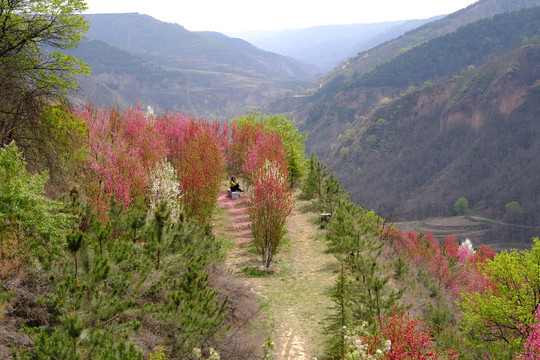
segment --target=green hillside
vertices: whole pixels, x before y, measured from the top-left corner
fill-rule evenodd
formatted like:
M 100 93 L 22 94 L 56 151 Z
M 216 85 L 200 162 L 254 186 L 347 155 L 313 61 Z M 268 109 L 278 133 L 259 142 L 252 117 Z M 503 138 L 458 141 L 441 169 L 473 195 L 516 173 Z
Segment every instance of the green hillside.
M 426 86 L 420 89 L 411 90 L 394 100 L 380 105 L 369 117 L 351 123 L 337 141 L 327 159 L 347 188 L 354 193 L 355 199 L 373 208 L 382 208 L 389 212 L 400 208 L 408 219 L 454 215 L 453 204 L 462 196 L 468 199 L 472 209 L 493 218 L 506 220 L 527 226 L 518 230 L 511 227 L 501 234 L 487 234 L 483 240 L 494 243 L 497 238 L 527 242 L 538 230 L 539 208 L 535 200 L 540 193 L 538 171 L 540 164 L 536 155 L 540 149 L 540 143 L 536 140 L 540 132 L 539 111 L 540 45 L 530 45 L 518 49 L 483 66 L 465 73 L 441 85 Z M 514 201 L 520 204 L 521 213 L 518 219 L 512 219 L 505 206 Z
M 420 86 L 426 81 L 447 78 L 471 65 L 475 66 L 484 63 L 487 59 L 499 56 L 528 42 L 540 41 L 540 35 L 538 30 L 540 26 L 540 7 L 520 10 L 516 12 L 496 15 L 492 18 L 478 21 L 460 28 L 454 32 L 423 43 L 387 62 L 364 74 L 357 80 L 352 82 L 349 86 L 384 86 L 395 87 Z

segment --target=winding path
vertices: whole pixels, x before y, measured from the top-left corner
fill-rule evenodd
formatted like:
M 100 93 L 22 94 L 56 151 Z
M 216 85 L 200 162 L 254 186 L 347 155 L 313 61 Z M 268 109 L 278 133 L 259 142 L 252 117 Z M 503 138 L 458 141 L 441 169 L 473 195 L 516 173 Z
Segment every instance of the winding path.
M 231 270 L 252 287 L 261 297 L 266 305 L 269 327 L 273 327 L 273 338 L 276 345 L 276 353 L 274 358 L 279 360 L 308 359 L 321 355 L 324 347 L 324 320 L 331 304 L 329 294 L 339 267 L 338 262 L 330 255 L 324 253 L 325 245 L 323 232 L 318 229 L 317 217 L 314 213 L 299 211 L 308 204 L 296 199 L 296 209 L 287 222 L 287 232 L 282 251 L 278 254 L 272 267 L 273 274 L 258 276 L 246 276 L 246 269 L 260 269 L 260 259 L 251 247 L 251 235 L 247 210 L 247 198 L 243 197 L 237 200 L 230 200 L 224 191 L 218 198 L 218 203 L 225 219 L 222 230 L 223 234 L 231 240 L 233 245 L 228 252 L 227 264 Z

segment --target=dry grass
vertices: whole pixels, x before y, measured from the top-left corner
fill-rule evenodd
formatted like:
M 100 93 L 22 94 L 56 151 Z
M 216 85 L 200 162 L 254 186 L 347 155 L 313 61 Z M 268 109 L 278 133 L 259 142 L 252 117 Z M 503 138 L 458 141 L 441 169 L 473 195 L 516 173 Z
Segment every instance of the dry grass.
M 227 318 L 225 326 L 229 328 L 221 339 L 216 348 L 220 354 L 220 358 L 225 360 L 246 359 L 261 359 L 261 345 L 265 340 L 267 335 L 260 320 L 262 313 L 261 308 L 257 301 L 257 295 L 244 283 L 225 269 L 218 267 L 214 267 L 210 274 L 211 283 L 212 287 L 219 291 L 222 300 L 227 298 Z
M 5 233 L 0 236 L 0 281 L 9 279 L 18 278 L 24 275 L 24 271 L 23 267 L 29 257 L 24 253 L 18 237 L 12 233 Z

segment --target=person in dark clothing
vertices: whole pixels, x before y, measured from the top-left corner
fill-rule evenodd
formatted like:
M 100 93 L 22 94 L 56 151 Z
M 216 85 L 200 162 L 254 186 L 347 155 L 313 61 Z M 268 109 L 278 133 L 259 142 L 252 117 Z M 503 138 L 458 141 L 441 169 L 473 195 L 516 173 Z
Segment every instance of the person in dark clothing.
M 231 191 L 236 192 L 243 192 L 243 190 L 241 190 L 238 183 L 236 183 L 235 178 L 236 177 L 232 177 L 230 183 L 230 187 Z

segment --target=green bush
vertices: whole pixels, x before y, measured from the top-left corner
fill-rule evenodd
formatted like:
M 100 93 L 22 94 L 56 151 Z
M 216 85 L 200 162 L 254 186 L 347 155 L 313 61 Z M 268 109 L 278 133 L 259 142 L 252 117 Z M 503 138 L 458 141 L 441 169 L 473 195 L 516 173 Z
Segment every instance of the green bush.
M 456 202 L 454 205 L 454 209 L 457 215 L 464 215 L 468 212 L 469 208 L 469 205 L 467 199 L 464 197 L 460 197 Z
M 69 229 L 74 223 L 75 217 L 64 212 L 64 206 L 59 202 L 50 200 L 44 196 L 44 189 L 48 179 L 47 174 L 31 174 L 26 171 L 27 164 L 23 160 L 17 147 L 13 141 L 0 151 L 0 220 L 0 268 L 3 264 L 3 261 L 13 257 L 31 255 L 42 261 L 51 260 L 60 253 L 64 243 L 64 237 Z

